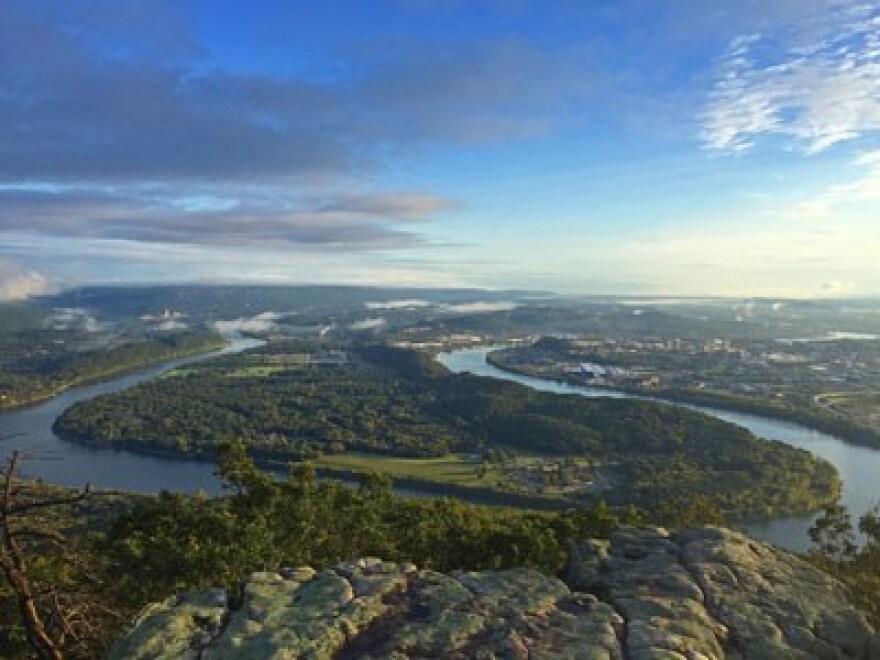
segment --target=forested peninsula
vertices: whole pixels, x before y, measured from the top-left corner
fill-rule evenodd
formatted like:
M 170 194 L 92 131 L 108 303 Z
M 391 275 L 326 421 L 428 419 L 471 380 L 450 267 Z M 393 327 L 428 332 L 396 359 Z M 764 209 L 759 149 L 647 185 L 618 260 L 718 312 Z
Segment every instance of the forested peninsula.
M 260 349 L 174 370 L 161 379 L 73 406 L 57 422 L 56 431 L 66 439 L 145 452 L 211 460 L 222 442 L 243 441 L 250 455 L 262 464 L 279 467 L 289 462 L 311 461 L 319 468 L 353 473 L 384 472 L 412 486 L 421 483 L 467 498 L 467 492 L 513 494 L 549 501 L 633 505 L 647 509 L 693 494 L 703 495 L 729 517 L 758 517 L 813 510 L 835 500 L 840 488 L 834 467 L 802 450 L 757 438 L 743 428 L 694 412 L 654 402 L 584 398 L 538 392 L 518 384 L 448 372 L 425 354 L 378 345 L 350 345 L 297 340 L 270 344 Z

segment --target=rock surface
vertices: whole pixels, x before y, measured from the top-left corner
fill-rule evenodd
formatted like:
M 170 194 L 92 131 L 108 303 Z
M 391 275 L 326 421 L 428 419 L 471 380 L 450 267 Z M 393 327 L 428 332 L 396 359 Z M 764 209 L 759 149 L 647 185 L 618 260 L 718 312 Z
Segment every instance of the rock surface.
M 223 591 L 181 595 L 148 607 L 110 655 L 114 659 L 205 658 L 524 658 L 669 658 L 874 658 L 880 643 L 859 612 L 848 605 L 845 589 L 831 578 L 797 558 L 721 528 L 690 529 L 671 536 L 663 530 L 626 528 L 615 533 L 609 541 L 587 541 L 574 550 L 566 575 L 570 588 L 559 580 L 528 569 L 488 572 L 454 572 L 449 574 L 420 570 L 412 565 L 365 559 L 317 572 L 307 568 L 253 574 L 244 583 L 242 602 L 232 609 Z

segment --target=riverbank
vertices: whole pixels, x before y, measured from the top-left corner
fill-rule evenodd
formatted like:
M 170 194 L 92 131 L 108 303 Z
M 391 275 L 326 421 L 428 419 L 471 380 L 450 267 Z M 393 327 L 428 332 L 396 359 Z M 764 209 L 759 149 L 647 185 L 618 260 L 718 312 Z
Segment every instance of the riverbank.
M 675 499 L 686 498 L 689 493 L 717 493 L 717 504 L 728 520 L 764 520 L 793 515 L 809 515 L 836 501 L 840 493 L 840 483 L 835 468 L 828 462 L 810 457 L 803 450 L 801 458 L 791 463 L 791 472 L 780 472 L 777 480 L 766 485 L 759 498 L 744 486 L 733 496 L 725 489 L 697 480 L 698 487 L 692 491 L 678 484 L 656 494 L 657 483 L 646 493 L 645 473 L 613 460 L 600 469 L 587 468 L 589 484 L 576 492 L 556 491 L 533 485 L 534 490 L 516 486 L 515 480 L 540 480 L 547 469 L 562 470 L 562 463 L 551 461 L 557 454 L 522 455 L 505 469 L 470 454 L 453 453 L 432 457 L 397 456 L 385 453 L 337 452 L 303 455 L 286 448 L 262 447 L 248 445 L 249 458 L 264 469 L 285 473 L 292 462 L 312 462 L 319 476 L 357 482 L 368 473 L 385 474 L 394 481 L 396 489 L 418 495 L 455 497 L 471 503 L 548 510 L 595 505 L 603 501 L 615 508 L 633 505 L 650 512 Z M 176 442 L 159 443 L 153 438 L 107 435 L 95 436 L 66 424 L 61 416 L 52 427 L 59 439 L 100 451 L 112 450 L 174 461 L 189 461 L 211 465 L 216 457 L 216 445 L 190 443 L 184 435 Z M 750 478 L 739 467 L 732 472 L 723 470 L 712 477 L 735 486 Z M 688 469 L 684 464 L 678 467 L 655 465 L 651 477 L 654 481 L 675 479 L 678 469 Z M 770 452 L 775 457 L 783 448 L 781 442 L 778 449 Z M 752 436 L 751 442 L 771 445 Z M 796 472 L 803 475 L 803 480 L 791 478 Z M 707 428 L 719 432 L 724 429 L 711 425 Z M 717 449 L 723 453 L 723 441 Z M 744 429 L 736 432 L 748 436 Z
M 693 404 L 678 403 L 670 401 L 668 405 L 686 405 L 705 413 L 746 428 L 755 435 L 803 449 L 831 463 L 839 474 L 843 488 L 838 503 L 846 508 L 854 520 L 868 512 L 880 501 L 880 451 L 847 442 L 835 436 L 787 421 Z M 631 395 L 621 391 L 582 386 L 519 374 L 503 370 L 488 363 L 486 359 L 487 354 L 504 346 L 497 344 L 437 355 L 437 360 L 453 373 L 470 373 L 481 376 L 518 382 L 534 389 L 587 397 L 603 397 L 624 398 Z M 750 535 L 797 552 L 807 551 L 811 545 L 808 533 L 817 515 L 795 515 L 748 523 L 745 527 Z
M 114 366 L 90 373 L 84 376 L 71 379 L 45 389 L 40 389 L 23 399 L 19 397 L 0 399 L 0 412 L 24 409 L 42 404 L 74 388 L 87 386 L 135 373 L 147 368 L 168 362 L 204 354 L 207 355 L 222 350 L 230 345 L 230 341 L 219 335 L 212 335 L 217 339 L 208 339 L 197 344 L 170 350 L 151 358 L 120 363 Z
M 377 454 L 373 459 L 375 464 L 370 468 L 368 460 L 364 469 L 333 467 L 321 463 L 321 457 L 312 462 L 317 478 L 338 480 L 351 485 L 357 485 L 364 476 L 372 473 L 385 475 L 392 479 L 394 489 L 399 495 L 413 497 L 450 497 L 475 505 L 499 507 L 509 507 L 542 511 L 556 511 L 574 508 L 595 506 L 601 502 L 616 500 L 612 493 L 598 493 L 590 497 L 569 498 L 510 491 L 484 486 L 468 485 L 385 471 L 380 468 L 385 457 Z M 152 458 L 197 464 L 212 467 L 216 465 L 216 454 L 204 451 L 188 451 L 159 448 L 150 443 L 130 440 L 111 445 L 95 442 L 86 437 L 78 437 L 72 434 L 56 432 L 63 440 L 100 451 L 125 452 Z M 839 481 L 834 493 L 830 494 L 827 501 L 802 510 L 780 509 L 757 512 L 724 512 L 727 523 L 739 526 L 764 523 L 788 516 L 809 516 L 819 513 L 825 505 L 833 504 L 839 498 Z M 284 476 L 288 472 L 290 465 L 296 463 L 283 453 L 248 447 L 248 455 L 259 468 Z M 627 508 L 625 503 L 612 504 L 612 510 L 623 512 Z
M 549 497 L 503 490 L 482 486 L 472 486 L 439 481 L 413 476 L 394 474 L 389 476 L 393 479 L 395 490 L 405 495 L 418 496 L 453 497 L 472 504 L 515 507 L 538 510 L 559 510 L 579 506 L 585 503 L 558 497 Z M 157 447 L 150 443 L 131 439 L 112 443 L 96 442 L 90 438 L 54 429 L 55 436 L 66 442 L 74 443 L 98 451 L 126 452 L 147 457 L 212 466 L 216 465 L 216 453 L 201 450 L 191 451 Z M 284 453 L 249 447 L 248 454 L 257 467 L 283 475 L 294 461 Z M 319 459 L 314 465 L 316 475 L 321 478 L 335 479 L 349 483 L 358 483 L 363 476 L 371 473 L 388 474 L 379 469 L 369 469 L 359 470 L 321 465 Z M 383 457 L 378 455 L 374 458 L 378 466 Z
M 838 437 L 850 444 L 880 450 L 880 431 L 860 426 L 843 418 L 804 408 L 783 408 L 777 405 L 753 400 L 722 392 L 690 390 L 649 390 L 609 386 L 594 387 L 577 378 L 563 374 L 556 375 L 538 374 L 526 368 L 506 363 L 492 351 L 486 354 L 486 362 L 498 369 L 512 374 L 545 380 L 577 387 L 591 387 L 611 393 L 619 393 L 627 396 L 672 403 L 679 403 L 710 407 L 737 413 L 757 415 L 797 424 Z
M 28 475 L 52 483 L 75 487 L 90 483 L 95 487 L 146 493 L 155 493 L 164 490 L 188 493 L 201 491 L 214 495 L 223 493 L 215 473 L 214 455 L 185 460 L 178 456 L 162 455 L 108 450 L 105 444 L 95 448 L 57 438 L 50 430 L 60 413 L 74 403 L 121 390 L 157 377 L 180 363 L 176 361 L 97 385 L 72 389 L 56 398 L 30 409 L 0 413 L 0 434 L 3 450 L 21 449 L 31 456 L 24 466 Z M 848 445 L 834 438 L 781 422 L 731 413 L 726 418 L 760 436 L 778 440 L 810 451 L 834 464 L 843 476 L 844 492 L 842 501 L 856 517 L 870 508 L 880 497 L 880 484 L 875 477 L 880 471 L 880 452 Z M 468 371 L 495 378 L 518 379 L 532 388 L 593 396 L 597 394 L 503 372 L 485 363 L 483 348 L 442 355 L 441 361 L 453 372 Z M 812 523 L 813 515 L 777 517 L 760 524 L 750 523 L 744 526 L 757 537 L 800 552 L 810 546 L 806 531 Z M 447 487 L 441 493 L 431 485 L 408 481 L 407 488 L 416 496 L 447 494 L 465 499 L 468 493 L 454 493 Z M 223 353 L 239 352 L 263 343 L 238 336 Z M 357 473 L 321 472 L 326 477 L 350 477 L 349 482 L 358 480 Z M 275 467 L 283 470 L 287 463 L 286 459 Z M 511 502 L 510 506 L 530 506 L 521 502 Z M 531 502 L 532 506 L 541 507 L 544 502 Z M 613 391 L 611 396 L 626 396 Z M 205 359 L 201 356 L 183 361 Z M 718 411 L 706 411 L 717 416 Z

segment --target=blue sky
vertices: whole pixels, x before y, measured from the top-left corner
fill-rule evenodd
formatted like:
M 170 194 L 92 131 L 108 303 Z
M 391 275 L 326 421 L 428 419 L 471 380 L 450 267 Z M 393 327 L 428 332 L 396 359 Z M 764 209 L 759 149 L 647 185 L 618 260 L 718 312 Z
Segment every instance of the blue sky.
M 0 5 L 0 298 L 15 298 L 89 282 L 199 281 L 310 282 L 535 288 L 571 293 L 801 296 L 880 295 L 880 3 L 841 0 L 643 1 L 407 0 L 326 3 L 139 0 L 80 2 L 10 0 Z

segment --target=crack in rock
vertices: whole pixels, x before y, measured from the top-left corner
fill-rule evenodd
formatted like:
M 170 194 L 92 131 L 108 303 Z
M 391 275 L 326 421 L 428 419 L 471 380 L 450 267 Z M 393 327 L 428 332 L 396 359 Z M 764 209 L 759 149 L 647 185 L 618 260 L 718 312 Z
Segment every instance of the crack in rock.
M 239 606 L 233 608 L 223 591 L 187 594 L 147 607 L 109 655 L 111 660 L 144 660 L 221 657 L 229 660 L 292 657 L 331 658 L 505 658 L 591 658 L 611 660 L 675 659 L 880 658 L 880 639 L 848 601 L 842 584 L 794 556 L 717 527 L 684 530 L 672 535 L 660 528 L 620 528 L 607 540 L 586 540 L 573 549 L 566 571 L 568 584 L 530 569 L 442 573 L 373 558 L 355 560 L 319 572 L 306 567 L 254 574 L 244 581 Z

